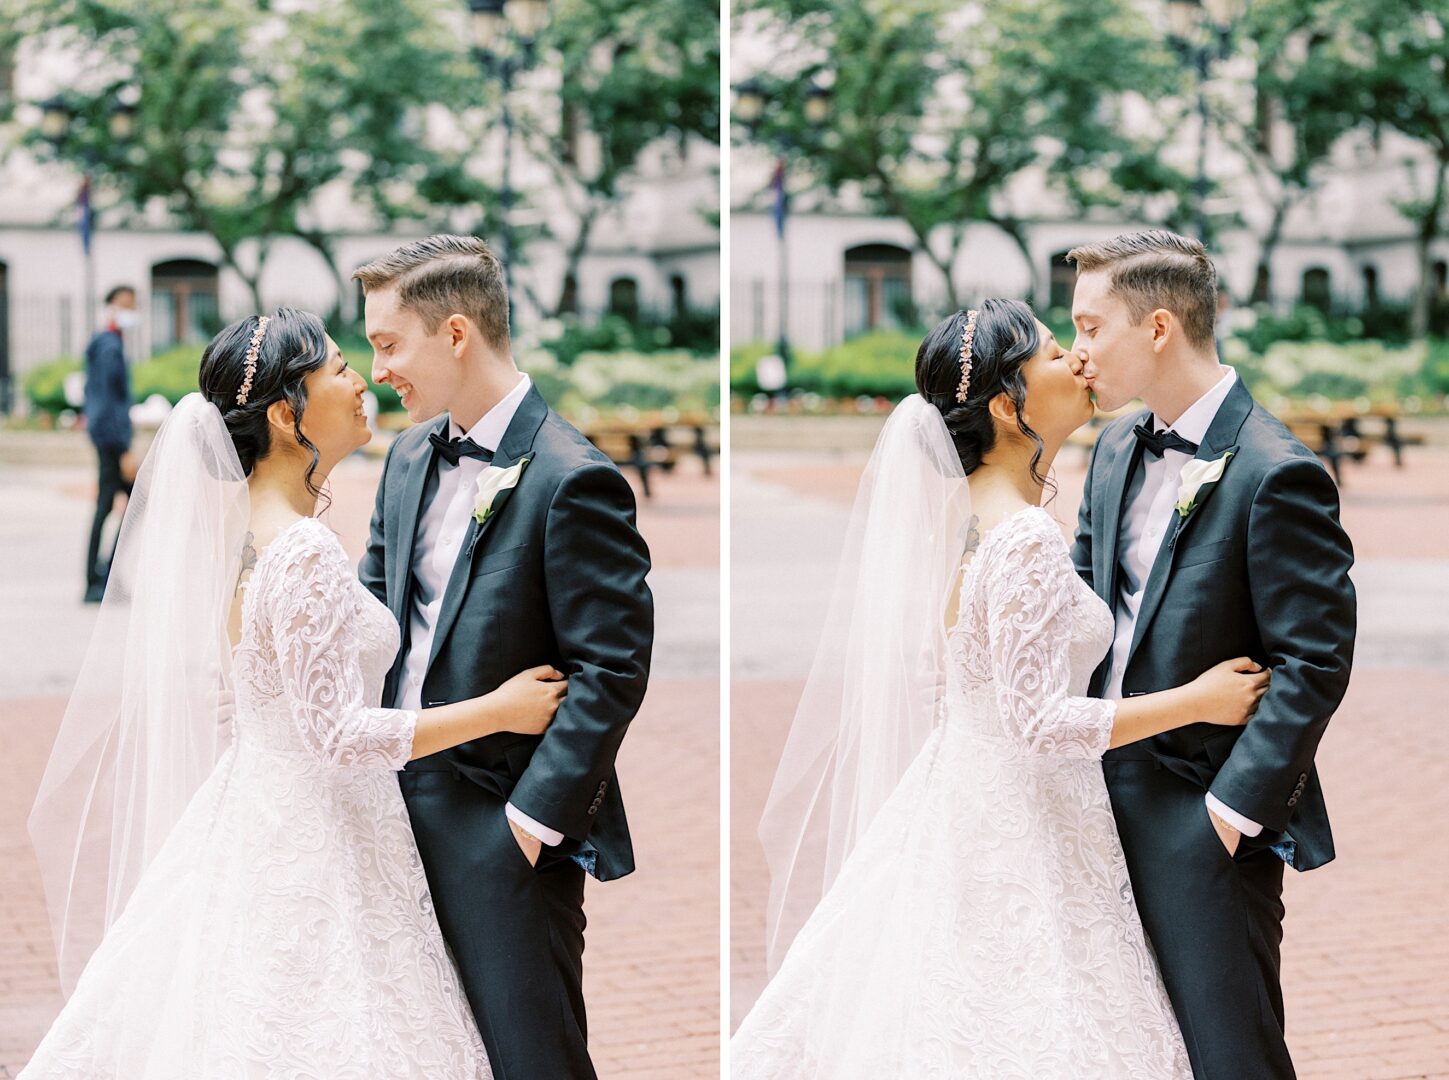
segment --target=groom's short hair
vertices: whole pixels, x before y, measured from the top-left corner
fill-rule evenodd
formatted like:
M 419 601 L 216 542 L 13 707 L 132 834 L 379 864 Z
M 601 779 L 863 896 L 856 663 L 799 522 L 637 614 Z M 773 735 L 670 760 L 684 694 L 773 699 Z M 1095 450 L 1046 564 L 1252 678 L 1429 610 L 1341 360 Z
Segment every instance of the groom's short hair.
M 502 262 L 484 242 L 478 237 L 440 234 L 402 245 L 390 253 L 358 268 L 353 275 L 366 292 L 384 288 L 396 288 L 401 306 L 418 313 L 429 333 L 435 333 L 443 321 L 457 313 L 474 321 L 487 344 L 500 351 L 509 348 L 509 301 Z
M 1075 247 L 1064 257 L 1082 273 L 1106 269 L 1110 275 L 1110 292 L 1124 300 L 1133 323 L 1140 323 L 1149 313 L 1160 308 L 1172 312 L 1182 324 L 1186 340 L 1200 348 L 1213 347 L 1217 301 L 1217 272 L 1202 243 L 1163 229 L 1118 235 L 1110 240 Z

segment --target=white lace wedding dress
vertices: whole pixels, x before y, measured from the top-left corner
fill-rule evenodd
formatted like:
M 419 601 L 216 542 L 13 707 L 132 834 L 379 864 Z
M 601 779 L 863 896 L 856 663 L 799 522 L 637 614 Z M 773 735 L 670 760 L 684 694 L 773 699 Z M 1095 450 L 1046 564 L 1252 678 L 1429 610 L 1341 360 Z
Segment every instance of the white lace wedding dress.
M 483 1046 L 438 926 L 395 772 L 410 756 L 416 713 L 374 707 L 400 641 L 392 614 L 360 585 L 335 535 L 310 517 L 289 527 L 261 552 L 243 598 L 241 640 L 234 654 L 236 696 L 235 739 L 186 810 L 85 969 L 71 998 L 21 1076 L 127 1080 L 355 1080 L 492 1077 Z
M 1059 529 L 1046 512 L 1032 507 L 1008 518 L 987 534 L 962 576 L 959 614 L 947 640 L 951 655 L 942 721 L 868 829 L 731 1042 L 733 1080 L 1190 1080 L 1191 1073 L 1179 1030 L 1137 914 L 1099 759 L 1108 746 L 1115 704 L 1081 696 L 1114 635 L 1110 611 L 1075 574 Z

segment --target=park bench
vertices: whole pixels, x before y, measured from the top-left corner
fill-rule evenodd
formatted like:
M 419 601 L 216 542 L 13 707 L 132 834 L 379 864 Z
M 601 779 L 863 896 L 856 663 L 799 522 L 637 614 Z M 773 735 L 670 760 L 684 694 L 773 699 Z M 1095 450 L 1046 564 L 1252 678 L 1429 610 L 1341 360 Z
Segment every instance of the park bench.
M 1362 462 L 1374 446 L 1383 445 L 1391 449 L 1396 467 L 1403 468 L 1403 447 L 1423 444 L 1424 438 L 1399 432 L 1400 411 L 1392 405 L 1378 405 L 1363 409 L 1350 402 L 1338 402 L 1316 408 L 1296 407 L 1283 412 L 1278 416 L 1294 435 L 1327 463 L 1337 483 L 1342 484 L 1342 461 Z
M 684 454 L 699 456 L 707 476 L 712 472 L 712 461 L 719 453 L 719 426 L 715 419 L 703 413 L 667 416 L 661 413 L 644 413 L 632 418 L 608 417 L 581 423 L 580 428 L 593 445 L 621 467 L 632 467 L 638 474 L 645 498 L 651 497 L 650 473 L 657 468 L 670 473 Z

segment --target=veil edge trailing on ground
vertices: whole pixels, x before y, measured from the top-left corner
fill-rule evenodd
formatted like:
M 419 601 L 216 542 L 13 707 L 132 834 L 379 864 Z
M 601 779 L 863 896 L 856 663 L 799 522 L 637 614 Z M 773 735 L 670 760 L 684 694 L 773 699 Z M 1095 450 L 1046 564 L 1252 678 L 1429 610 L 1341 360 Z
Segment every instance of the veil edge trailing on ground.
M 964 471 L 939 411 L 917 393 L 899 402 L 882 431 L 863 475 L 846 531 L 842 559 L 823 632 L 764 811 L 759 831 L 771 877 L 766 929 L 769 972 L 774 974 L 793 940 L 937 723 L 945 671 L 945 618 L 947 595 L 962 553 L 971 515 L 969 490 Z
M 249 513 L 247 480 L 219 411 L 197 392 L 184 397 L 163 423 L 138 475 L 121 528 L 105 597 L 29 818 L 58 955 L 62 988 L 69 997 L 84 965 L 122 909 L 177 819 L 219 758 L 228 735 L 218 723 L 218 686 L 231 680 L 227 619 L 237 580 Z

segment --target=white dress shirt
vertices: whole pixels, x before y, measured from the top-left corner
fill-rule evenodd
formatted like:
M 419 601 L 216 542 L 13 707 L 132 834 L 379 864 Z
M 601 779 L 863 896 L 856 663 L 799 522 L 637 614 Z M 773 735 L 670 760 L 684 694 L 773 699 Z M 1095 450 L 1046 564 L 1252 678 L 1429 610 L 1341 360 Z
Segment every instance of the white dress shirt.
M 437 483 L 434 495 L 419 517 L 412 556 L 414 586 L 409 622 L 409 648 L 401 674 L 399 708 L 421 710 L 421 693 L 447 584 L 471 528 L 476 481 L 486 465 L 482 460 L 464 456 L 453 466 L 441 458 L 437 464 Z M 485 449 L 495 452 L 532 382 L 522 373 L 518 383 L 466 433 L 450 417 L 447 437 L 455 440 L 465 436 Z M 505 807 L 508 818 L 549 846 L 563 842 L 563 834 L 532 819 L 510 803 Z
M 1110 655 L 1111 665 L 1103 697 L 1119 701 L 1123 696 L 1123 679 L 1146 586 L 1166 533 L 1172 524 L 1181 472 L 1193 455 L 1167 448 L 1160 458 L 1144 451 L 1137 471 L 1142 480 L 1124 511 L 1115 556 L 1119 564 L 1115 636 Z M 1151 425 L 1155 431 L 1171 430 L 1190 442 L 1200 444 L 1237 378 L 1234 369 L 1224 366 L 1221 379 L 1169 426 L 1152 416 Z M 1209 793 L 1205 796 L 1208 807 L 1246 836 L 1257 836 L 1263 826 L 1241 815 Z

